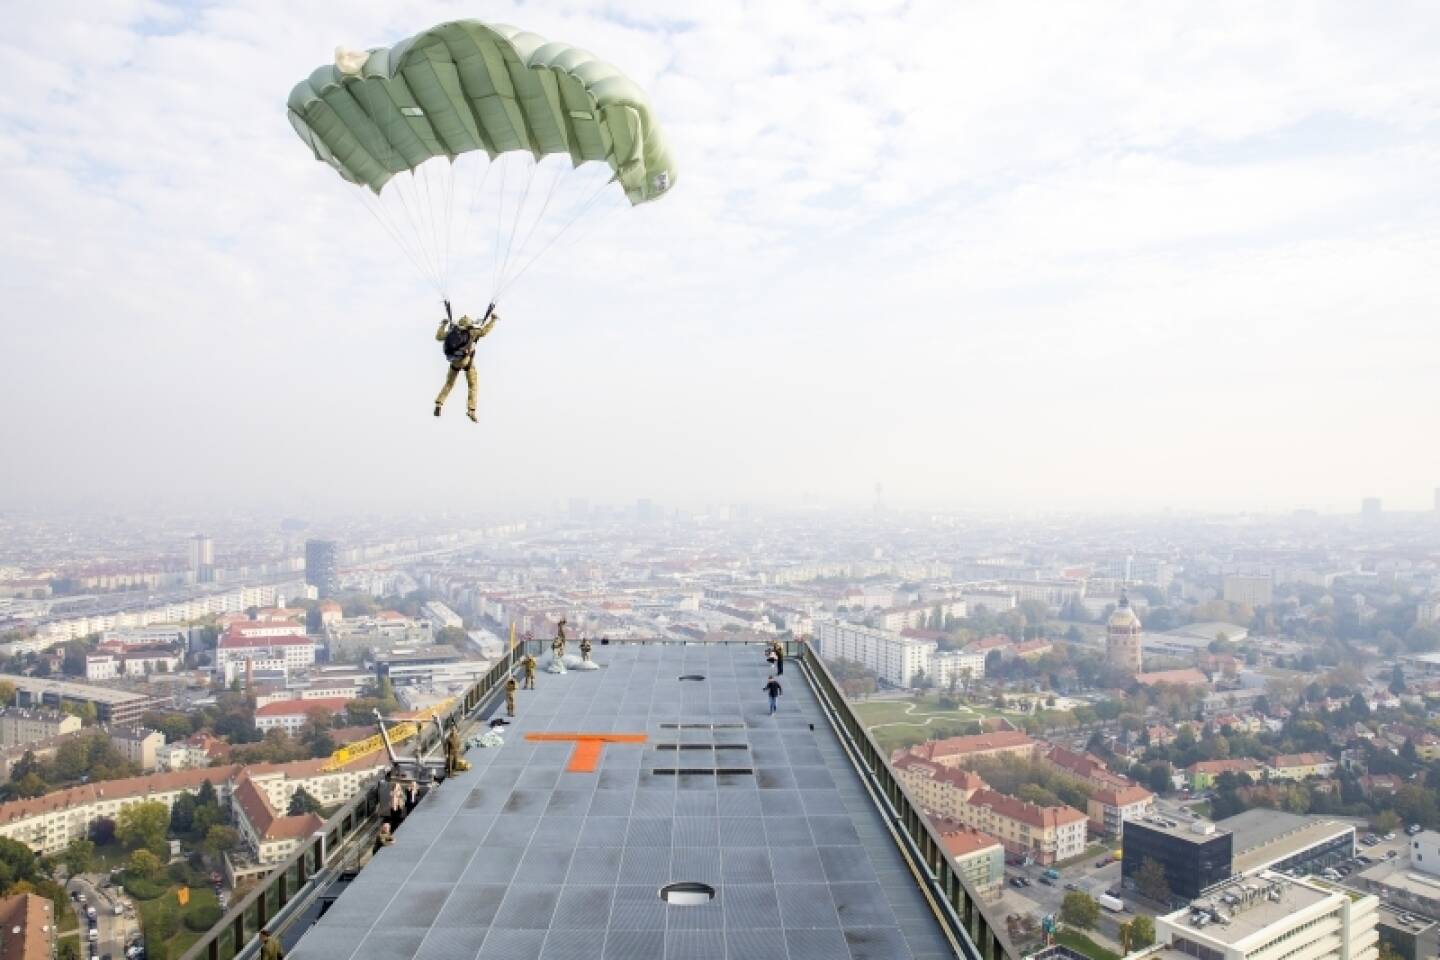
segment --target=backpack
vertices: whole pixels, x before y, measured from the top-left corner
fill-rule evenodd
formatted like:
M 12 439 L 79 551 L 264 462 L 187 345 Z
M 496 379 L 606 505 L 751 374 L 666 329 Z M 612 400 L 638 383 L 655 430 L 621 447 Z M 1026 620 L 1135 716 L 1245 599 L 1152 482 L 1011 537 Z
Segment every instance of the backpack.
M 454 360 L 461 359 L 467 353 L 470 346 L 470 330 L 455 326 L 446 334 L 443 344 L 443 350 L 447 359 Z

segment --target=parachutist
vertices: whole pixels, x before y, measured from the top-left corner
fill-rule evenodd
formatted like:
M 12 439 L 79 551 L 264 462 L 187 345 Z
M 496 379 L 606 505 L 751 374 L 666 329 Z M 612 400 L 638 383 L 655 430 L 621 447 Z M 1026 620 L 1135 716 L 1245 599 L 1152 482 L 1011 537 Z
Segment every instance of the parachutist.
M 478 390 L 477 375 L 473 364 L 474 352 L 479 339 L 487 335 L 500 317 L 492 308 L 482 323 L 476 325 L 468 315 L 463 315 L 458 322 L 452 323 L 448 317 L 440 322 L 435 339 L 442 342 L 444 351 L 449 367 L 444 385 L 435 401 L 434 416 L 439 417 L 444 403 L 460 372 L 464 371 L 467 383 L 467 414 L 473 422 L 477 422 L 476 407 Z

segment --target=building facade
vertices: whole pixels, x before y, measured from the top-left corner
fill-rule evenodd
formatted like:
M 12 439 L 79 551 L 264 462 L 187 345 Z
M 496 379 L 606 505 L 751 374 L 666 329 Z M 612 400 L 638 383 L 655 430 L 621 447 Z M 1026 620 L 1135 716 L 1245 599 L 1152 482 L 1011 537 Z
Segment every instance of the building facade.
M 15 707 L 0 708 L 0 746 L 7 747 L 24 745 L 50 739 L 60 735 L 80 731 L 82 724 L 79 718 L 62 712 L 42 709 L 31 710 Z
M 1233 835 L 1229 832 L 1216 829 L 1214 824 L 1203 821 L 1184 824 L 1147 817 L 1126 822 L 1122 837 L 1122 877 L 1125 885 L 1133 888 L 1138 874 L 1147 860 L 1154 860 L 1162 866 L 1172 896 L 1193 900 L 1212 887 L 1230 878 L 1233 860 Z
M 872 670 L 886 683 L 903 688 L 912 687 L 918 675 L 931 675 L 932 659 L 938 646 L 935 641 L 914 639 L 892 632 L 841 621 L 822 621 L 815 624 L 815 639 L 820 655 L 827 659 L 842 659 L 858 663 Z
M 326 599 L 339 593 L 338 570 L 338 549 L 335 541 L 312 539 L 305 542 L 305 579 L 307 584 L 314 587 L 317 591 L 319 598 Z

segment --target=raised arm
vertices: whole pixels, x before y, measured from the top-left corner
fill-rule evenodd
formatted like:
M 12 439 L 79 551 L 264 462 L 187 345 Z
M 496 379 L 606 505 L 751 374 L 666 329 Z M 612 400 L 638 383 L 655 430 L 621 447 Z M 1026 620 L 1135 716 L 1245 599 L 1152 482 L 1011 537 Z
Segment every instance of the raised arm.
M 450 322 L 448 319 L 441 319 L 435 338 L 438 341 L 444 341 L 447 335 Z

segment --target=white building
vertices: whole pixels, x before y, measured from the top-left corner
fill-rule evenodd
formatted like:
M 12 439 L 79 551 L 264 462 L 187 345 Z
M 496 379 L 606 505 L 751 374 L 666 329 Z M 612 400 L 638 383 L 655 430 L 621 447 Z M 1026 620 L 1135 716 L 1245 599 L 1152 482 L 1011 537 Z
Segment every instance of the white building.
M 1270 605 L 1273 598 L 1273 581 L 1270 575 L 1231 574 L 1224 577 L 1223 597 L 1226 602 L 1251 606 Z
M 18 746 L 38 742 L 81 730 L 82 724 L 79 718 L 56 710 L 34 709 L 25 709 L 17 707 L 0 708 L 0 747 Z
M 1156 947 L 1141 956 L 1177 960 L 1375 960 L 1378 956 L 1378 899 L 1314 881 L 1300 880 L 1269 871 L 1250 875 L 1215 890 L 1180 911 L 1155 918 Z
M 214 671 L 223 677 L 226 684 L 243 675 L 245 661 L 254 661 L 253 669 L 272 669 L 275 662 L 288 672 L 304 670 L 315 663 L 315 644 L 305 636 L 295 635 L 293 626 L 284 633 L 243 636 L 230 633 L 220 639 L 214 655 Z
M 436 630 L 446 627 L 452 627 L 463 630 L 464 624 L 463 618 L 445 604 L 437 600 L 427 602 L 423 607 L 424 613 L 430 620 Z
M 985 655 L 981 653 L 969 653 L 954 650 L 935 653 L 932 657 L 930 674 L 938 688 L 948 689 L 953 679 L 956 686 L 963 689 L 967 683 L 983 678 L 985 674 Z
M 933 657 L 937 648 L 936 642 L 905 637 L 895 633 L 840 621 L 822 621 L 816 623 L 815 638 L 821 656 L 827 659 L 843 659 L 862 664 L 872 670 L 886 682 L 899 687 L 911 687 L 917 674 L 931 674 Z

